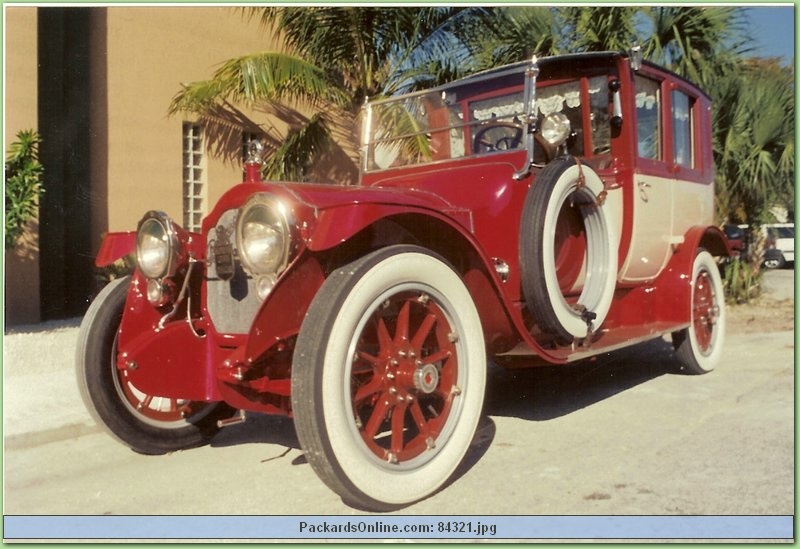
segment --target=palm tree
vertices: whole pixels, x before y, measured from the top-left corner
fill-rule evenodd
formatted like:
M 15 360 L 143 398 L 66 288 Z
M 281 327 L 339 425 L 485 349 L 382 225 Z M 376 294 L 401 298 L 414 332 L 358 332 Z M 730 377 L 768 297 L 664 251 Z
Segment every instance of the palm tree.
M 504 8 L 495 8 L 485 17 L 469 20 L 457 30 L 457 34 L 469 51 L 472 71 L 488 69 L 501 65 L 529 59 L 535 54 L 539 57 L 559 53 L 556 42 L 559 32 L 557 17 L 554 8 L 509 6 Z
M 794 78 L 793 71 L 774 60 L 755 60 L 746 64 L 742 71 L 730 73 L 717 81 L 716 95 L 725 107 L 715 111 L 714 121 L 715 131 L 714 148 L 716 171 L 717 211 L 722 221 L 747 222 L 750 226 L 749 266 L 732 265 L 732 269 L 743 269 L 751 275 L 754 284 L 758 280 L 766 242 L 760 226 L 769 220 L 769 209 L 776 204 L 790 205 L 794 204 L 794 159 L 795 153 Z
M 752 42 L 747 32 L 746 10 L 740 8 L 723 6 L 703 7 L 672 6 L 643 8 L 640 13 L 645 16 L 650 27 L 650 34 L 644 45 L 644 56 L 709 89 L 717 76 L 734 69 L 739 60 L 750 51 Z
M 564 7 L 559 9 L 559 16 L 564 23 L 563 47 L 573 51 L 627 51 L 637 40 L 635 21 L 640 8 L 630 7 L 587 7 Z
M 169 109 L 171 114 L 183 111 L 196 113 L 222 128 L 238 127 L 244 121 L 238 107 L 266 107 L 292 121 L 287 135 L 274 136 L 265 176 L 272 178 L 303 180 L 315 164 L 329 155 L 337 143 L 356 143 L 356 120 L 365 99 L 414 88 L 417 80 L 439 80 L 447 68 L 452 76 L 459 76 L 470 52 L 459 39 L 456 31 L 465 20 L 490 16 L 491 11 L 480 7 L 361 7 L 332 5 L 313 7 L 250 8 L 247 15 L 259 18 L 265 25 L 283 36 L 287 47 L 287 52 L 267 51 L 232 59 L 223 64 L 209 80 L 187 84 L 174 96 Z M 356 172 L 353 149 L 338 153 L 350 159 L 350 180 Z M 298 117 L 293 107 L 302 104 L 314 113 L 308 118 Z M 449 59 L 449 65 L 429 63 L 436 59 Z
M 564 30 L 561 39 L 561 49 L 573 51 L 626 51 L 636 42 L 642 45 L 645 58 L 662 65 L 703 86 L 708 85 L 714 76 L 723 72 L 750 50 L 746 31 L 745 9 L 719 6 L 709 7 L 645 7 L 609 6 L 593 7 L 559 7 L 558 16 L 563 23 Z
M 768 210 L 774 203 L 794 204 L 794 140 L 795 128 L 793 71 L 773 60 L 756 60 L 743 65 L 742 70 L 719 79 L 715 91 L 718 101 L 725 106 L 716 110 L 714 118 L 715 136 L 715 160 L 719 201 L 725 213 L 730 212 L 734 222 L 765 223 Z

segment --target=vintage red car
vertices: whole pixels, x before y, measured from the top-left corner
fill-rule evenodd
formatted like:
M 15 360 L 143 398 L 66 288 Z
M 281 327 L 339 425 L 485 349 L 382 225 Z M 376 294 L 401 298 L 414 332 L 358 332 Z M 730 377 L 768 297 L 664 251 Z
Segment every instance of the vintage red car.
M 244 181 L 230 188 L 203 221 L 201 233 L 189 233 L 163 212 L 146 212 L 135 232 L 108 234 L 98 255 L 98 266 L 135 251 L 136 272 L 107 286 L 92 304 L 81 327 L 77 359 L 82 394 L 91 413 L 112 435 L 139 453 L 157 454 L 203 444 L 221 427 L 244 419 L 246 412 L 292 415 L 300 445 L 317 475 L 346 501 L 366 509 L 391 509 L 422 499 L 440 489 L 466 455 L 481 416 L 489 360 L 512 366 L 562 365 L 670 334 L 685 373 L 701 374 L 712 370 L 720 359 L 725 331 L 723 290 L 718 264 L 728 251 L 725 235 L 715 226 L 710 99 L 696 86 L 632 53 L 605 52 L 554 56 L 505 66 L 430 90 L 366 103 L 364 108 L 360 185 L 350 186 L 264 182 L 260 178 L 261 148 L 253 143 Z

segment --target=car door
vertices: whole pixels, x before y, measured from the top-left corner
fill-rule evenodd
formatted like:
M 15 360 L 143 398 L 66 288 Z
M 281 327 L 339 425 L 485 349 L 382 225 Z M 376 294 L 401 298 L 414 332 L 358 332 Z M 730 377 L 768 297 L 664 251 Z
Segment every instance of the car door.
M 639 282 L 655 278 L 666 264 L 671 254 L 673 209 L 672 188 L 666 161 L 662 81 L 636 74 L 634 78 L 635 85 L 636 139 L 636 157 L 633 181 L 633 220 L 629 252 L 622 266 L 619 277 L 622 281 Z

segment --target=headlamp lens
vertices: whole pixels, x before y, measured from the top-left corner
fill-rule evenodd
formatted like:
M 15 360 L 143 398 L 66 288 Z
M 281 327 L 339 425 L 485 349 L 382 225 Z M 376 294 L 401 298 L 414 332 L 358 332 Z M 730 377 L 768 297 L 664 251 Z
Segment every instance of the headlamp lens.
M 276 273 L 284 266 L 287 259 L 289 243 L 289 237 L 287 224 L 279 203 L 271 202 L 254 201 L 245 207 L 239 221 L 238 241 L 238 247 L 243 263 L 252 274 L 263 274 Z
M 149 218 L 142 223 L 139 229 L 137 237 L 137 261 L 140 271 L 148 278 L 161 278 L 167 273 L 171 255 L 171 244 L 167 229 L 158 218 Z

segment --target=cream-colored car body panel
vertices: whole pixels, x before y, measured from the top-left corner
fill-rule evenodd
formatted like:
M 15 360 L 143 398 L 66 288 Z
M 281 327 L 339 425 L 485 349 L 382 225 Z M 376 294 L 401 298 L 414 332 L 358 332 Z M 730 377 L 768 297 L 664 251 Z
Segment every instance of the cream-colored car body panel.
M 634 178 L 633 225 L 629 250 L 620 270 L 618 278 L 620 282 L 642 282 L 656 278 L 666 266 L 674 251 L 683 241 L 685 233 L 695 224 L 713 224 L 713 189 L 711 185 L 653 176 L 637 173 Z

